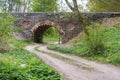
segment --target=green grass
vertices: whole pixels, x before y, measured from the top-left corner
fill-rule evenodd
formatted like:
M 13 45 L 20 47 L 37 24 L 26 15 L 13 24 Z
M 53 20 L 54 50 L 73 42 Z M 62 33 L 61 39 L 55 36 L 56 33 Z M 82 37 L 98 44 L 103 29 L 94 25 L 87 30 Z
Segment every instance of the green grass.
M 51 36 L 47 35 L 49 36 L 45 35 L 43 38 L 43 41 L 46 42 L 55 42 L 59 41 L 59 37 L 57 36 L 58 37 L 54 36 L 50 35 Z
M 104 28 L 101 32 L 102 33 L 101 36 L 102 39 L 101 39 L 104 45 L 104 51 L 99 50 L 101 51 L 99 53 L 101 54 L 95 53 L 90 53 L 90 46 L 89 48 L 87 43 L 86 45 L 86 39 L 84 35 L 83 36 L 83 37 L 74 41 L 72 46 L 74 47 L 68 48 L 63 48 L 56 45 L 49 45 L 48 48 L 50 49 L 59 51 L 64 53 L 78 55 L 76 56 L 81 56 L 88 59 L 93 60 L 94 60 L 104 63 L 108 63 L 113 64 L 119 66 L 120 66 L 120 26 L 115 26 L 113 27 L 108 27 Z M 94 40 L 92 43 L 96 44 L 96 43 Z M 93 37 L 92 35 L 92 38 L 96 38 L 97 40 L 96 36 Z M 90 55 L 91 54 L 93 55 Z
M 15 40 L 12 42 L 14 42 L 13 46 L 12 44 L 13 48 L 11 51 L 4 53 L 0 53 L 0 80 L 63 80 L 63 79 L 59 74 L 59 73 L 54 70 L 49 66 L 47 65 L 43 62 L 34 54 L 27 51 L 23 49 L 25 45 L 27 45 L 31 43 L 32 42 L 19 41 Z

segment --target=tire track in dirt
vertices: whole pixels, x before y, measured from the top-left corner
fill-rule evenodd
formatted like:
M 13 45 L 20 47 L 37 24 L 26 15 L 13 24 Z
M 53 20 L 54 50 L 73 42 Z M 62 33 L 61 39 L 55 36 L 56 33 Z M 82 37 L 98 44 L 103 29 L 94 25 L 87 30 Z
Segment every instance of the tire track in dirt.
M 30 45 L 25 48 L 25 49 L 29 50 L 29 51 L 34 53 L 39 57 L 46 63 L 54 68 L 59 72 L 61 73 L 61 74 L 65 79 L 66 80 L 120 80 L 120 68 L 116 67 L 112 65 L 104 64 L 102 64 L 95 62 L 87 60 L 84 59 L 79 57 L 70 55 L 62 54 L 60 52 L 56 52 L 51 50 L 48 50 L 46 45 L 41 45 L 35 44 L 37 45 Z M 55 56 L 53 55 L 57 55 L 57 57 Z

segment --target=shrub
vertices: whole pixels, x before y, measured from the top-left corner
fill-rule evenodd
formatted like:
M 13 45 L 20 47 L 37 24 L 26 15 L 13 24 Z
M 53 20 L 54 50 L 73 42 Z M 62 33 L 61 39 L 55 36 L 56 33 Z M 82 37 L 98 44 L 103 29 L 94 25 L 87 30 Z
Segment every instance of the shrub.
M 86 46 L 88 50 L 88 55 L 102 55 L 103 54 L 105 50 L 105 46 L 103 41 L 104 37 L 103 39 L 103 33 L 104 27 L 103 27 L 99 24 L 94 24 L 94 27 L 88 27 L 88 31 L 89 35 L 85 35 L 85 37 L 84 41 L 83 41 Z
M 11 50 L 10 49 L 10 45 L 11 35 L 13 31 L 12 23 L 13 23 L 15 19 L 13 18 L 12 17 L 10 14 L 5 14 L 1 13 L 0 16 L 0 52 L 3 52 Z

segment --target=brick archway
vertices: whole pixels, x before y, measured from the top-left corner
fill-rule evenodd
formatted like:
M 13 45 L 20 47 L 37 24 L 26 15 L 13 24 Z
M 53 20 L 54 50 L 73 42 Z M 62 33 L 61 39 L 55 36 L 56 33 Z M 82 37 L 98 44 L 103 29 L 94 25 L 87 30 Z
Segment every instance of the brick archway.
M 65 34 L 65 33 L 60 25 L 57 24 L 48 20 L 47 21 L 43 21 L 38 23 L 33 26 L 31 30 L 33 34 L 33 38 L 34 42 L 41 43 L 43 42 L 43 37 L 44 33 L 47 29 L 51 27 L 55 27 L 60 34 L 61 36 Z

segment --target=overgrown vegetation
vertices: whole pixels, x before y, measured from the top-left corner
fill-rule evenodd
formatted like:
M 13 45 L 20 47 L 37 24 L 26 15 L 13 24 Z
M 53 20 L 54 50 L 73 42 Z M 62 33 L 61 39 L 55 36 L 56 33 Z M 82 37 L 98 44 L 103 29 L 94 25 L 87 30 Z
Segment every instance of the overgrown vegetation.
M 89 0 L 87 6 L 88 4 L 88 9 L 93 12 L 119 12 L 120 10 L 119 3 L 120 5 L 120 0 Z
M 20 41 L 14 39 L 12 35 L 13 30 L 13 26 L 11 25 L 14 21 L 15 19 L 9 14 L 0 14 L 0 80 L 63 80 L 59 74 L 59 73 L 52 69 L 51 68 L 51 67 L 42 62 L 36 55 L 27 51 L 22 48 L 26 47 L 24 46 L 30 44 L 30 42 Z
M 49 66 L 44 63 L 35 55 L 34 54 L 27 51 L 22 48 L 29 43 L 30 44 L 29 42 L 19 41 L 14 40 L 14 49 L 11 51 L 7 52 L 3 54 L 0 54 L 0 80 L 63 80 L 59 74 L 55 71 L 49 67 Z
M 94 55 L 92 56 L 97 55 L 103 55 L 105 50 L 105 47 L 103 39 L 104 39 L 103 34 L 104 36 L 103 29 L 104 31 L 105 27 L 101 26 L 98 24 L 93 24 L 92 26 L 88 27 L 88 32 L 89 36 L 85 34 L 84 38 L 84 42 L 83 42 L 85 45 L 87 49 L 88 50 L 87 55 L 91 55 L 89 56 Z
M 7 14 L 1 13 L 0 16 L 0 52 L 3 52 L 8 51 L 12 48 L 10 48 L 11 42 L 11 38 L 12 36 L 11 35 L 13 31 L 13 26 L 11 26 L 15 20 L 16 19 L 12 18 L 13 17 L 9 14 Z
M 104 63 L 111 63 L 115 65 L 119 65 L 120 67 L 120 52 L 119 54 L 120 50 L 120 25 L 115 26 L 111 27 L 108 27 L 96 24 L 92 29 L 91 26 L 88 30 L 88 31 L 90 35 L 89 34 L 89 38 L 88 40 L 88 36 L 87 36 L 83 33 L 81 38 L 78 39 L 73 42 L 73 47 L 67 48 L 64 47 L 64 48 L 57 45 L 49 45 L 48 48 L 51 49 L 66 53 L 72 54 L 80 56 L 85 57 L 92 60 L 97 60 Z
M 59 41 L 59 33 L 56 28 L 52 27 L 50 28 L 44 33 L 43 40 L 45 42 L 54 42 Z
M 57 4 L 58 6 L 57 1 L 59 0 L 32 0 L 31 3 L 32 1 L 31 8 L 33 12 L 51 12 L 58 11 L 58 7 Z

